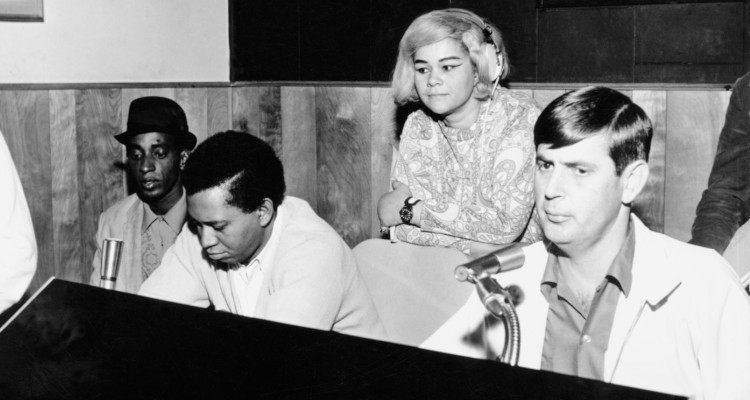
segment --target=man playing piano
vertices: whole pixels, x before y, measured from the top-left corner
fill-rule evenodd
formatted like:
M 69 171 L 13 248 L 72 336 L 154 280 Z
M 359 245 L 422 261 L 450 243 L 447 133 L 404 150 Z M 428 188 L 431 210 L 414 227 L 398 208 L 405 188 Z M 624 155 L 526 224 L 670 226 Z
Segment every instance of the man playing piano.
M 165 255 L 161 265 L 141 287 L 139 294 L 165 300 L 204 307 L 211 305 L 216 309 L 242 315 L 307 327 L 381 339 L 385 334 L 373 302 L 358 270 L 351 250 L 335 231 L 313 211 L 306 201 L 286 195 L 283 168 L 273 149 L 263 141 L 247 133 L 229 131 L 214 135 L 198 146 L 187 161 L 183 174 L 183 181 L 187 194 L 188 224 Z

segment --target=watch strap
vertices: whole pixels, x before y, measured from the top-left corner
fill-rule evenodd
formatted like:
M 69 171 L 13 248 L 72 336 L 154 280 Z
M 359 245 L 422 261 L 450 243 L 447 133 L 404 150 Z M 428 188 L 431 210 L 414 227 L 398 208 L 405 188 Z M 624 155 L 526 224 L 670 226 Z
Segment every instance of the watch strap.
M 412 196 L 408 196 L 404 201 L 404 205 L 399 212 L 399 216 L 404 224 L 410 224 L 413 217 L 413 206 L 420 202 L 422 199 L 416 199 Z
M 413 207 L 415 205 L 421 201 L 421 199 L 418 199 L 411 196 L 410 196 L 405 199 L 405 205 L 408 205 Z

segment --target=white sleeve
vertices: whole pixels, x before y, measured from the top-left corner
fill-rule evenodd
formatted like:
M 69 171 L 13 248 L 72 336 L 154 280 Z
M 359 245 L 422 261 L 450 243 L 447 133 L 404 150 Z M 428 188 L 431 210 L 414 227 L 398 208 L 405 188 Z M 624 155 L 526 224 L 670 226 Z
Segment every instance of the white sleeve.
M 207 307 L 210 303 L 209 297 L 198 269 L 202 267 L 200 263 L 205 262 L 201 257 L 201 249 L 197 239 L 186 225 L 182 230 L 171 247 L 167 249 L 159 266 L 140 287 L 138 295 L 200 307 Z
M 4 138 L 0 135 L 0 249 L 2 253 L 0 257 L 0 312 L 6 310 L 20 299 L 28 287 L 37 267 L 37 247 L 31 217 L 18 174 Z
M 703 282 L 707 289 L 705 298 L 697 302 L 697 313 L 700 317 L 698 337 L 702 339 L 696 347 L 695 353 L 701 372 L 703 395 L 705 400 L 720 399 L 750 399 L 750 380 L 746 379 L 750 368 L 750 301 L 742 288 L 737 284 L 735 272 L 727 264 L 726 268 L 715 268 L 714 275 Z M 707 261 L 705 265 L 710 265 L 715 262 Z

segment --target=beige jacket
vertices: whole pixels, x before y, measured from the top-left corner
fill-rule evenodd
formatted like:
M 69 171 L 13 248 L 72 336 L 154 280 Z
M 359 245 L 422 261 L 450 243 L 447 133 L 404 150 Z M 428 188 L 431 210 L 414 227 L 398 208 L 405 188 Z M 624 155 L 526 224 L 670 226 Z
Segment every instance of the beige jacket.
M 120 266 L 115 286 L 115 290 L 131 293 L 136 293 L 143 282 L 142 267 L 141 237 L 144 214 L 144 204 L 135 193 L 116 203 L 100 215 L 96 237 L 96 250 L 93 258 L 90 284 L 99 287 L 101 279 L 101 263 L 103 240 L 109 238 L 116 238 L 124 241 L 121 255 Z M 184 193 L 179 201 L 184 203 L 186 199 Z

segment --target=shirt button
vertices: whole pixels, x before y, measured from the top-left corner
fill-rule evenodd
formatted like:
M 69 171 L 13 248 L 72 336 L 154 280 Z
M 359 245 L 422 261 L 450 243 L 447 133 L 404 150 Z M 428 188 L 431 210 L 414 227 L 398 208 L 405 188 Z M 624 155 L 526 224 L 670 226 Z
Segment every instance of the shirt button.
M 586 343 L 590 343 L 592 339 L 590 335 L 586 334 L 587 335 L 583 335 L 581 339 L 581 343 L 588 344 Z

